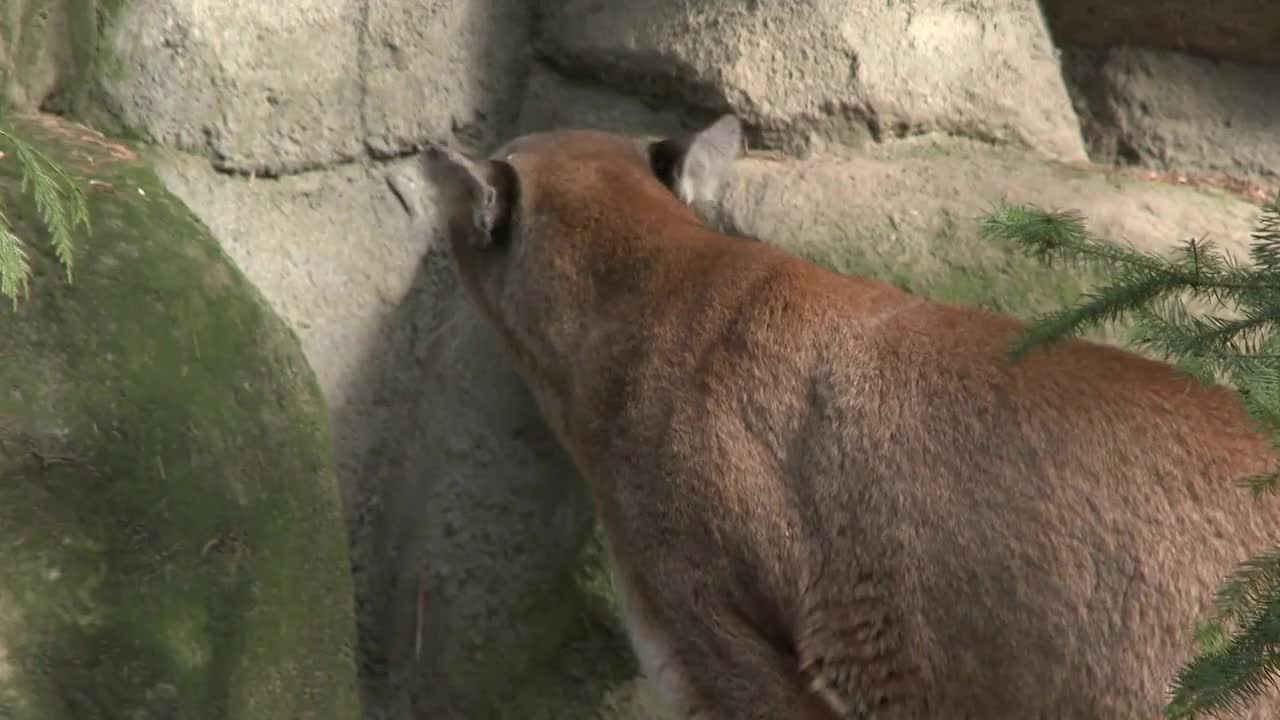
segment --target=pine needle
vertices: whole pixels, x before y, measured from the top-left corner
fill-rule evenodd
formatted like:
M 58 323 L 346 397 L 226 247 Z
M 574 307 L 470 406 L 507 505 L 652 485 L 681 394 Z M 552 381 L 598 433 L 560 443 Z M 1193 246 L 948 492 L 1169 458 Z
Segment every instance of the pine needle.
M 28 282 L 30 267 L 22 241 L 10 230 L 11 226 L 5 214 L 0 209 L 0 294 L 10 299 L 16 309 L 19 297 L 26 297 L 29 291 Z
M 49 233 L 54 254 L 65 270 L 68 283 L 72 282 L 74 262 L 74 235 L 77 228 L 83 227 L 86 232 L 91 231 L 87 200 L 80 187 L 49 157 L 11 132 L 0 129 L 0 138 L 8 142 L 21 169 L 21 192 L 31 192 L 39 216 Z M 16 305 L 19 299 L 28 296 L 31 269 L 23 242 L 15 235 L 9 219 L 0 213 L 0 294 L 10 299 Z

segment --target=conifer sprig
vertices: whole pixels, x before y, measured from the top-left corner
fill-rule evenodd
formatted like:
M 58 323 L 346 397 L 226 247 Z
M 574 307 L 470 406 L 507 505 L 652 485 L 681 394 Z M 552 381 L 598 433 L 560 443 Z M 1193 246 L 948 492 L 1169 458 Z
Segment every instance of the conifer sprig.
M 65 269 L 68 283 L 73 280 L 74 232 L 81 226 L 89 232 L 90 225 L 87 201 L 80 187 L 49 157 L 11 132 L 0 128 L 0 139 L 12 149 L 21 171 L 21 192 L 32 192 L 38 214 L 48 230 L 55 255 Z M 0 293 L 16 306 L 19 299 L 28 295 L 31 269 L 25 244 L 15 233 L 11 223 L 0 204 Z
M 1009 351 L 1015 361 L 1039 347 L 1124 318 L 1132 319 L 1134 344 L 1174 363 L 1176 367 L 1206 382 L 1224 381 L 1237 389 L 1243 408 L 1280 452 L 1280 244 L 1280 195 L 1264 209 L 1252 235 L 1248 263 L 1223 253 L 1205 239 L 1188 239 L 1167 255 L 1144 252 L 1092 237 L 1078 212 L 1050 212 L 1031 206 L 998 205 L 981 222 L 981 234 L 990 241 L 1015 243 L 1025 252 L 1047 264 L 1060 261 L 1097 267 L 1108 280 L 1072 305 L 1035 317 Z M 1268 549 L 1236 568 L 1217 592 L 1213 614 L 1197 629 L 1198 647 L 1193 658 L 1173 677 L 1165 716 L 1178 720 L 1245 710 L 1280 679 L 1280 549 Z M 1235 480 L 1257 494 L 1275 493 L 1280 486 L 1280 475 L 1269 473 Z M 1221 314 L 1193 313 L 1190 299 L 1221 308 Z
M 1188 316 L 1180 296 L 1186 294 L 1248 313 L 1249 322 L 1234 332 L 1230 321 L 1212 317 L 1204 322 L 1220 323 L 1223 331 L 1217 338 L 1219 344 L 1242 341 L 1263 330 L 1271 331 L 1280 315 L 1280 220 L 1275 219 L 1280 210 L 1274 203 L 1265 210 L 1263 219 L 1275 229 L 1267 236 L 1256 231 L 1252 256 L 1261 254 L 1277 266 L 1273 271 L 1260 272 L 1220 253 L 1212 242 L 1202 239 L 1188 239 L 1167 256 L 1142 251 L 1096 238 L 1087 231 L 1081 216 L 1073 211 L 1048 211 L 1033 207 L 1001 204 L 981 221 L 981 233 L 991 241 L 1016 243 L 1026 254 L 1049 265 L 1059 262 L 1096 267 L 1106 271 L 1110 281 L 1086 293 L 1076 304 L 1037 316 L 1012 350 L 1013 359 L 1020 359 L 1033 349 L 1131 316 L 1139 321 L 1139 339 L 1156 344 L 1179 330 L 1187 330 Z M 1189 353 L 1210 352 L 1211 336 L 1195 334 Z

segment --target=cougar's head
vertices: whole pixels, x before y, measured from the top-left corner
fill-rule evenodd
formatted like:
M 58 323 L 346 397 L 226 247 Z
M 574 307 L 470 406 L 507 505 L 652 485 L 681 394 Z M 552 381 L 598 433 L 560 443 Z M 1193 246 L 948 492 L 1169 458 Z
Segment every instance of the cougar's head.
M 727 114 L 704 129 L 684 136 L 652 140 L 591 130 L 558 130 L 520 136 L 506 143 L 487 158 L 476 158 L 439 144 L 426 147 L 421 156 L 422 170 L 436 190 L 435 201 L 462 284 L 472 303 L 520 349 L 538 353 L 534 345 L 551 342 L 557 323 L 572 323 L 564 310 L 575 302 L 589 302 L 590 280 L 583 275 L 604 256 L 618 259 L 638 234 L 651 233 L 659 222 L 697 222 L 689 206 L 715 198 L 743 143 L 740 121 Z

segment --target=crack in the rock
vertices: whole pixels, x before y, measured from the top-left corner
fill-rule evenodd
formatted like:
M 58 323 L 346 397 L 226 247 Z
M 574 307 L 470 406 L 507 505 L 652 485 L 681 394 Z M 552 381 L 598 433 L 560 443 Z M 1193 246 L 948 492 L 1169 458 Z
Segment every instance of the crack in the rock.
M 576 63 L 566 62 L 535 42 L 532 49 L 534 60 L 543 64 L 552 72 L 570 83 L 597 89 L 639 101 L 647 105 L 673 109 L 687 116 L 709 116 L 733 110 L 733 106 L 720 85 L 712 81 L 702 81 L 665 74 L 650 74 L 626 64 L 601 57 L 583 58 L 587 62 Z M 672 92 L 658 92 L 646 87 L 646 82 L 652 84 L 655 79 L 668 86 Z M 680 64 L 673 59 L 655 55 L 655 65 Z M 629 59 L 643 64 L 643 59 L 638 55 Z M 629 86 L 629 91 L 620 90 L 619 85 Z
M 355 58 L 358 89 L 358 116 L 360 139 L 361 144 L 369 151 L 370 145 L 369 97 L 370 93 L 368 75 L 370 59 L 369 49 L 371 32 L 371 4 L 373 0 L 363 0 L 359 5 L 356 54 Z
M 416 219 L 419 214 L 415 206 L 410 202 L 408 190 L 401 187 L 400 179 L 389 173 L 384 179 L 387 185 L 390 189 L 393 195 L 399 202 L 406 214 L 412 219 Z
M 370 148 L 364 153 L 347 158 L 329 162 L 320 162 L 286 170 L 267 167 L 247 168 L 219 163 L 205 155 L 176 148 L 168 147 L 169 151 L 208 161 L 210 168 L 217 174 L 249 180 L 264 180 L 273 181 L 331 171 L 354 165 L 363 165 L 375 167 L 382 167 L 417 155 L 425 145 L 425 141 L 392 151 L 380 151 Z

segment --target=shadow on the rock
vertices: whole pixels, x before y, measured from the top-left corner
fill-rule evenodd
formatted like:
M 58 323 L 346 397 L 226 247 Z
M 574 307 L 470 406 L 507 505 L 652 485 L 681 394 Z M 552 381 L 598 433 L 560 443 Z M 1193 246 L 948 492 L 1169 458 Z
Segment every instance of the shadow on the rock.
M 381 443 L 358 472 L 377 485 L 379 513 L 364 520 L 372 524 L 356 594 L 362 611 L 361 645 L 367 706 L 377 715 L 421 717 L 595 718 L 608 692 L 635 674 L 631 656 L 610 607 L 606 572 L 598 554 L 587 552 L 595 522 L 586 490 L 567 457 L 540 418 L 524 385 L 508 364 L 497 341 L 460 294 L 446 255 L 435 249 L 425 256 L 411 290 L 387 320 L 394 347 L 373 348 L 366 366 L 378 402 L 394 407 L 377 430 Z

